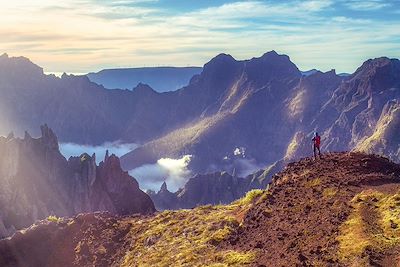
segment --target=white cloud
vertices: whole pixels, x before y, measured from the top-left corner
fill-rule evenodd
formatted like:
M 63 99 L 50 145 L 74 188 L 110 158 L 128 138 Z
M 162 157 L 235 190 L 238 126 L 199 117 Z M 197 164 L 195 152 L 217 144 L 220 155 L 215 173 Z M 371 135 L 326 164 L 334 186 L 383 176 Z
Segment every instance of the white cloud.
M 316 11 L 320 11 L 325 9 L 333 5 L 333 1 L 329 0 L 309 0 L 311 1 L 307 1 L 301 2 L 300 6 L 304 8 L 306 10 L 315 12 Z
M 170 191 L 174 192 L 183 186 L 190 177 L 191 173 L 188 167 L 192 157 L 192 155 L 184 155 L 183 157 L 178 159 L 164 158 L 159 159 L 156 164 L 147 164 L 134 169 L 129 171 L 130 175 L 131 175 L 137 179 L 141 188 L 145 190 L 150 189 L 156 191 L 160 189 L 161 184 L 165 181 L 167 184 Z
M 382 8 L 390 6 L 390 5 L 387 1 L 377 0 L 353 0 L 351 1 L 347 1 L 345 2 L 345 6 L 353 10 L 362 11 L 366 11 L 382 9 Z
M 372 23 L 372 21 L 367 19 L 355 19 L 343 16 L 336 16 L 338 17 L 333 17 L 332 20 L 334 22 L 342 23 L 353 24 L 360 24 L 364 25 L 368 23 Z
M 238 159 L 233 163 L 237 171 L 238 169 L 238 173 L 236 173 L 236 176 L 241 177 L 245 177 L 265 167 L 263 164 L 258 163 L 253 159 Z

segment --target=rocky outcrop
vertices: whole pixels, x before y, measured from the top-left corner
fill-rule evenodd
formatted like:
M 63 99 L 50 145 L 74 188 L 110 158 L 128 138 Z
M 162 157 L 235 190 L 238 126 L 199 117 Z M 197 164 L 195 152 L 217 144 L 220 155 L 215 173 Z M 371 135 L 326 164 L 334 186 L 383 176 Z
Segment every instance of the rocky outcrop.
M 169 191 L 165 182 L 162 185 L 158 193 L 150 191 L 149 194 L 154 202 L 157 209 L 161 210 L 172 209 L 193 208 L 202 205 L 210 204 L 214 205 L 221 204 L 226 204 L 238 199 L 245 195 L 249 191 L 253 189 L 258 189 L 265 188 L 268 180 L 263 178 L 264 171 L 260 171 L 244 178 L 233 176 L 225 172 L 218 172 L 207 174 L 197 175 L 189 179 L 185 186 L 174 193 Z
M 57 137 L 51 129 L 44 125 L 41 129 L 41 137 L 36 139 L 26 133 L 24 139 L 16 138 L 10 135 L 6 138 L 0 136 L 0 151 L 2 155 L 0 159 L 0 181 L 1 185 L 0 192 L 0 236 L 6 236 L 17 230 L 28 226 L 39 219 L 43 219 L 50 215 L 61 216 L 70 216 L 81 212 L 106 211 L 116 214 L 150 213 L 155 210 L 151 199 L 139 189 L 138 183 L 124 171 L 120 167 L 119 159 L 114 155 L 108 156 L 96 167 L 95 155 L 90 156 L 86 154 L 66 160 L 59 152 Z
M 397 217 L 398 211 L 395 207 L 399 197 L 400 181 L 400 166 L 382 157 L 360 153 L 329 153 L 321 160 L 315 161 L 311 158 L 306 158 L 288 165 L 283 172 L 276 175 L 268 190 L 246 214 L 240 228 L 221 244 L 221 249 L 239 249 L 257 254 L 253 266 L 357 266 L 360 262 L 362 266 L 395 266 L 398 262 L 399 250 Z

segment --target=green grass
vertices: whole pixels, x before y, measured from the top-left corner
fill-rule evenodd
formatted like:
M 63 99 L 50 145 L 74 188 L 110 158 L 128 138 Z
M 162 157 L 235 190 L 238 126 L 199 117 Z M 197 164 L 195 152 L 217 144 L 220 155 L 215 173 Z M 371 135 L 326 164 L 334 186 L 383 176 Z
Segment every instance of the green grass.
M 337 193 L 338 189 L 337 191 L 337 188 L 333 187 L 329 187 L 329 188 L 324 189 L 322 193 L 324 198 L 330 198 L 334 197 Z
M 321 184 L 321 180 L 320 178 L 317 178 L 313 179 L 309 181 L 307 181 L 306 186 L 310 188 L 319 186 Z
M 357 263 L 362 264 L 368 260 L 365 252 L 367 248 L 371 250 L 383 252 L 387 251 L 395 247 L 400 245 L 400 194 L 386 194 L 372 190 L 367 190 L 358 194 L 352 199 L 351 203 L 353 207 L 353 211 L 345 222 L 340 226 L 340 234 L 337 239 L 340 245 L 339 254 L 339 258 L 346 263 Z M 375 220 L 378 229 L 371 229 L 374 227 L 369 225 L 364 217 L 362 210 L 367 208 L 372 209 L 376 215 L 371 218 Z
M 61 217 L 53 216 L 55 215 L 51 215 L 47 217 L 46 220 L 52 222 L 58 223 L 62 221 L 63 219 Z
M 242 221 L 243 215 L 253 204 L 259 197 L 267 193 L 261 190 L 253 190 L 240 200 L 236 201 L 229 205 L 208 206 L 203 206 L 190 210 L 166 211 L 159 213 L 153 217 L 147 218 L 132 222 L 131 235 L 133 237 L 131 250 L 125 255 L 122 266 L 238 266 L 243 266 L 253 263 L 256 254 L 252 252 L 229 250 L 222 250 L 218 248 L 218 244 L 226 239 L 231 233 L 237 229 Z
M 265 191 L 260 189 L 255 189 L 246 193 L 246 195 L 242 198 L 238 200 L 233 203 L 234 205 L 238 205 L 245 206 L 251 204 L 255 199 L 260 197 L 261 196 L 265 193 Z

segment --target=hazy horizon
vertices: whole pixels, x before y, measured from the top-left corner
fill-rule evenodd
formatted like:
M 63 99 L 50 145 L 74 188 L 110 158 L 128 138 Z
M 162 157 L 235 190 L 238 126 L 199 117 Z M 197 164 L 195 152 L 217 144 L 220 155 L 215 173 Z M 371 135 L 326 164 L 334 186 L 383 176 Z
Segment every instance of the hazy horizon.
M 394 58 L 400 58 L 399 44 L 400 8 L 397 1 L 368 0 L 336 1 L 331 0 L 287 1 L 226 1 L 126 0 L 110 1 L 86 0 L 70 0 L 57 3 L 48 0 L 32 1 L 21 0 L 12 2 L 0 1 L 4 11 L 1 18 L 0 34 L 4 37 L 0 51 L 5 52 L 12 56 L 25 56 L 42 67 L 48 73 L 87 73 L 103 69 L 154 66 L 202 66 L 218 53 L 227 53 L 239 60 L 260 56 L 267 51 L 274 50 L 281 54 L 287 54 L 301 70 L 317 69 L 327 71 L 333 68 L 339 72 L 353 72 L 365 59 L 383 56 Z

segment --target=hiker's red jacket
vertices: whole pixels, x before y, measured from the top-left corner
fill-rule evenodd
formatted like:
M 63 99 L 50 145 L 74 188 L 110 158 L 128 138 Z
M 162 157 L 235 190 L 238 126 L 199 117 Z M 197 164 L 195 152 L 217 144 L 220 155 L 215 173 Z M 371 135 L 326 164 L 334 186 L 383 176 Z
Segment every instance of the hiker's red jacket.
M 320 146 L 321 138 L 320 136 L 316 136 L 313 138 L 314 144 L 315 146 L 319 147 Z

